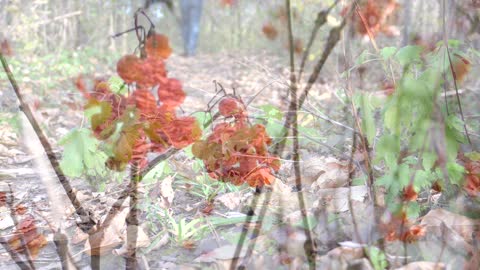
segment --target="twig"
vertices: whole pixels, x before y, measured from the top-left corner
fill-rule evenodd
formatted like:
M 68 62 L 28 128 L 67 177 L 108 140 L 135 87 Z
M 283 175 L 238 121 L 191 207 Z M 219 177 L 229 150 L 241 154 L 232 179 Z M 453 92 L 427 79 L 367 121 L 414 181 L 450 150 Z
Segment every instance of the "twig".
M 137 269 L 138 265 L 138 261 L 136 255 L 138 228 L 139 225 L 137 204 L 138 202 L 138 183 L 140 183 L 142 179 L 142 175 L 138 168 L 136 163 L 132 165 L 131 171 L 130 190 L 129 196 L 130 198 L 130 210 L 128 215 L 126 219 L 127 229 L 127 246 L 126 269 L 129 270 L 133 270 Z
M 18 231 L 19 227 L 19 223 L 16 215 L 13 203 L 14 203 L 14 195 L 10 182 L 8 185 L 9 189 L 10 197 L 7 201 L 7 205 L 8 205 L 10 210 L 10 214 L 17 230 L 19 237 L 20 243 L 21 245 L 24 249 L 25 256 L 29 265 L 31 269 L 35 269 L 35 267 L 33 263 L 29 248 L 28 249 L 28 244 L 25 239 L 25 235 L 22 231 Z
M 305 50 L 303 54 L 300 66 L 300 69 L 298 73 L 298 78 L 300 81 L 304 70 L 305 64 L 309 54 L 314 41 L 317 35 L 319 29 L 326 23 L 328 14 L 329 14 L 332 9 L 338 4 L 339 0 L 336 0 L 330 7 L 325 10 L 320 11 L 317 15 L 314 26 Z
M 442 1 L 443 11 L 442 21 L 443 27 L 443 38 L 449 62 L 450 69 L 453 77 L 453 82 L 456 93 L 457 103 L 458 103 L 459 111 L 463 124 L 464 130 L 466 134 L 466 138 L 471 146 L 472 144 L 466 124 L 464 117 L 463 111 L 460 98 L 459 96 L 457 82 L 457 78 L 453 65 L 452 61 L 447 37 L 445 17 L 446 17 L 446 1 L 444 0 Z
M 299 161 L 300 159 L 299 149 L 298 124 L 298 112 L 299 106 L 297 98 L 298 98 L 297 94 L 298 90 L 295 72 L 295 63 L 293 45 L 293 35 L 290 0 L 286 0 L 288 24 L 288 30 L 290 54 L 290 85 L 291 93 L 290 108 L 293 108 L 292 116 L 293 132 L 292 130 L 293 140 L 293 153 L 295 181 L 300 209 L 304 227 L 306 231 L 306 241 L 304 245 L 305 253 L 311 270 L 316 268 L 316 248 L 313 240 L 312 233 L 307 217 L 307 213 L 305 199 L 303 196 L 302 188 L 302 180 Z
M 331 53 L 333 49 L 341 38 L 341 31 L 345 26 L 347 21 L 345 17 L 341 24 L 336 27 L 331 29 L 329 35 L 326 45 L 321 57 L 315 66 L 302 93 L 302 94 L 298 100 L 298 108 L 301 108 L 310 90 L 317 79 L 326 61 Z M 290 125 L 292 121 L 292 114 L 288 114 L 284 122 L 285 129 L 284 136 L 287 136 Z M 286 141 L 284 140 L 277 145 L 274 151 L 274 155 L 278 155 L 282 153 L 285 146 Z
M 30 123 L 40 141 L 45 152 L 56 175 L 65 191 L 67 196 L 74 207 L 77 215 L 80 216 L 81 220 L 79 227 L 85 232 L 89 231 L 95 224 L 95 222 L 92 218 L 90 213 L 85 209 L 77 198 L 68 180 L 60 167 L 57 159 L 47 138 L 42 131 L 31 110 L 24 100 L 20 92 L 20 89 L 8 64 L 1 51 L 0 52 L 0 61 L 2 62 L 3 68 L 6 73 L 9 80 L 20 103 L 20 110 L 23 111 Z
M 17 265 L 21 270 L 32 270 L 32 268 L 27 264 L 19 257 L 17 252 L 10 247 L 7 240 L 1 236 L 0 237 L 0 242 L 12 259 Z

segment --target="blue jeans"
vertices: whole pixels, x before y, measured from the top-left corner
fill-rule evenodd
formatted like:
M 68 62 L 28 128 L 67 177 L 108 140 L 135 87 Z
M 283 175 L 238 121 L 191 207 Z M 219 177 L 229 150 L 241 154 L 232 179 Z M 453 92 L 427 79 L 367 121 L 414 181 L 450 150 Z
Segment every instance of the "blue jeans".
M 195 54 L 200 26 L 200 21 L 201 17 L 203 0 L 181 0 L 180 4 L 182 19 L 182 35 L 184 43 L 184 51 L 187 56 Z

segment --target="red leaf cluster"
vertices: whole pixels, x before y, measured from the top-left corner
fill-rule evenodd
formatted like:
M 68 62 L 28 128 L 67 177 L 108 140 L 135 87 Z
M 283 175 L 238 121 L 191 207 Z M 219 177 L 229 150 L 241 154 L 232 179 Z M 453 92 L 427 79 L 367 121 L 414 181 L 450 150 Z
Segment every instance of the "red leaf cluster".
M 350 18 L 355 26 L 356 32 L 362 35 L 370 35 L 375 36 L 381 32 L 388 36 L 393 36 L 398 34 L 396 29 L 391 25 L 388 22 L 389 17 L 393 16 L 399 5 L 395 0 L 366 0 L 358 3 L 358 7 Z M 347 5 L 341 13 L 343 17 L 351 7 Z
M 97 111 L 91 118 L 91 127 L 96 137 L 109 143 L 112 147 L 112 155 L 106 164 L 110 169 L 123 170 L 128 162 L 140 168 L 144 168 L 148 163 L 146 157 L 147 153 L 152 152 L 162 153 L 172 146 L 176 148 L 182 148 L 192 143 L 201 137 L 201 130 L 193 117 L 178 117 L 175 112 L 185 99 L 185 94 L 179 81 L 168 77 L 164 61 L 171 53 L 167 37 L 154 33 L 147 38 L 145 46 L 146 58 L 140 58 L 135 55 L 126 55 L 117 62 L 117 73 L 129 86 L 131 93 L 127 96 L 114 93 L 106 82 L 97 82 L 90 93 L 85 90 L 85 84 L 80 79 L 76 81 L 77 87 L 89 101 L 84 108 Z M 151 91 L 157 87 L 157 98 Z
M 226 7 L 227 6 L 233 6 L 235 4 L 235 0 L 222 0 L 220 1 L 222 5 Z
M 465 167 L 466 172 L 464 188 L 467 193 L 471 196 L 475 196 L 475 197 L 480 195 L 480 161 L 475 161 L 468 159 L 465 163 L 464 167 Z
M 278 35 L 278 31 L 277 30 L 273 25 L 272 23 L 268 22 L 264 24 L 262 28 L 262 31 L 267 38 L 271 40 L 272 40 L 276 39 Z
M 415 190 L 413 184 L 409 184 L 408 186 L 404 188 L 402 196 L 402 200 L 405 201 L 416 201 L 418 197 L 418 193 Z
M 471 64 L 469 60 L 468 60 L 464 57 L 458 54 L 454 53 L 452 56 L 452 65 L 454 73 L 453 74 L 454 79 L 458 82 L 462 82 L 471 69 Z
M 271 184 L 274 179 L 273 172 L 278 171 L 280 167 L 280 163 L 279 159 L 269 153 L 267 147 L 271 144 L 272 140 L 267 134 L 264 126 L 259 124 L 251 125 L 247 122 L 247 116 L 246 109 L 242 101 L 236 98 L 230 97 L 224 97 L 219 104 L 219 110 L 221 115 L 227 118 L 233 118 L 232 122 L 223 122 L 219 123 L 214 127 L 213 132 L 206 140 L 201 140 L 194 143 L 192 147 L 192 153 L 197 157 L 203 160 L 206 168 L 212 177 L 225 182 L 230 182 L 236 185 L 240 185 L 246 182 L 251 186 L 261 186 Z
M 9 43 L 5 38 L 4 40 L 0 42 L 0 51 L 3 55 L 7 56 L 11 56 L 13 55 L 13 51 Z
M 405 212 L 402 211 L 398 214 L 390 216 L 390 219 L 387 221 L 382 221 L 379 227 L 380 231 L 385 235 L 385 241 L 394 241 L 398 240 L 404 242 L 411 243 L 416 241 L 425 235 L 425 228 L 420 225 L 415 225 L 410 222 L 407 218 Z
M 287 9 L 283 5 L 276 8 L 272 13 L 270 17 L 270 20 L 263 24 L 262 28 L 262 32 L 268 40 L 273 40 L 277 39 L 280 34 L 284 33 L 283 31 L 281 32 L 277 29 L 287 29 L 288 15 Z M 303 41 L 299 38 L 294 38 L 293 43 L 293 51 L 297 54 L 301 54 L 304 48 Z M 292 15 L 292 19 L 297 20 L 299 17 L 297 11 L 293 8 Z M 290 49 L 289 42 L 284 43 L 284 47 L 288 50 Z M 286 38 L 284 41 L 289 39 Z
M 5 206 L 7 202 L 7 196 L 5 192 L 0 192 L 0 207 Z
M 12 250 L 20 253 L 24 253 L 27 249 L 32 257 L 35 258 L 43 247 L 47 245 L 47 241 L 44 235 L 38 233 L 35 225 L 35 221 L 33 217 L 28 216 L 19 223 L 16 230 L 13 236 L 7 241 Z

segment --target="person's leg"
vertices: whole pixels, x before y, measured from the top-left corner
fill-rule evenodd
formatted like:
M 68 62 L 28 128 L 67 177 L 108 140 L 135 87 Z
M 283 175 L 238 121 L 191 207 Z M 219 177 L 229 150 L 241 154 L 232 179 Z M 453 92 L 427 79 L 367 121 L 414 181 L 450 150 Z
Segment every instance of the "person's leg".
M 190 13 L 190 0 L 181 0 L 180 2 L 181 18 L 181 27 L 184 50 L 184 54 L 188 55 L 188 42 L 190 34 L 190 21 L 191 21 L 189 13 Z
M 189 55 L 194 55 L 196 50 L 199 32 L 200 32 L 200 24 L 202 11 L 203 1 L 201 0 L 190 0 L 190 4 L 191 4 L 189 12 L 190 21 L 188 22 L 190 23 L 189 28 L 190 28 L 189 33 L 187 48 L 188 51 L 187 51 Z

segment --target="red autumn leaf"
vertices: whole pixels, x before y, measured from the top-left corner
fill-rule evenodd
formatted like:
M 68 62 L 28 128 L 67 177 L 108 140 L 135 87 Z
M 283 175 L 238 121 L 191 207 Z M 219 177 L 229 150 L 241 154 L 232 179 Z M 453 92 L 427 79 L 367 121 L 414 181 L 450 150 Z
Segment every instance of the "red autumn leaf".
M 24 205 L 20 204 L 16 206 L 15 211 L 17 215 L 22 215 L 26 214 L 27 210 L 27 209 Z
M 165 35 L 154 33 L 148 37 L 146 41 L 145 48 L 147 55 L 147 56 L 155 58 L 161 58 L 165 59 L 169 57 L 172 51 L 169 45 L 169 41 L 168 39 Z
M 140 111 L 141 115 L 148 118 L 154 116 L 156 112 L 157 106 L 154 95 L 148 90 L 144 89 L 137 89 L 132 95 L 135 101 L 136 106 Z
M 360 3 L 355 13 L 353 13 L 350 19 L 355 26 L 356 32 L 362 35 L 368 35 L 372 38 L 381 32 L 382 32 L 388 36 L 395 36 L 399 34 L 397 28 L 388 24 L 388 20 L 395 12 L 398 9 L 399 5 L 395 0 L 367 0 L 367 1 Z M 345 16 L 350 7 L 346 7 L 341 11 L 342 16 Z
M 221 0 L 221 4 L 224 6 L 233 6 L 235 2 L 235 0 Z
M 208 215 L 210 215 L 214 209 L 214 204 L 210 202 L 208 202 L 201 210 L 202 213 Z
M 7 196 L 5 192 L 0 192 L 0 207 L 5 206 L 7 201 Z
M 142 61 L 137 56 L 133 55 L 126 55 L 120 59 L 117 64 L 117 74 L 126 82 L 124 83 L 130 84 L 137 81 L 142 81 L 143 76 L 144 76 L 142 68 Z
M 35 258 L 43 247 L 47 245 L 47 241 L 44 235 L 38 233 L 35 225 L 35 221 L 33 217 L 28 216 L 19 223 L 16 230 L 13 235 L 8 241 L 8 243 L 12 250 L 23 253 L 27 248 L 32 258 Z
M 302 40 L 301 40 L 297 38 L 297 39 L 294 40 L 294 52 L 297 54 L 301 54 L 303 51 L 303 44 Z
M 88 93 L 86 88 L 86 84 L 84 80 L 83 76 L 79 75 L 80 76 L 77 76 L 74 82 L 77 89 L 81 92 L 84 97 L 84 98 L 88 99 L 90 98 L 90 94 Z
M 245 111 L 245 107 L 242 102 L 235 98 L 230 97 L 226 97 L 221 100 L 218 107 L 219 107 L 219 111 L 222 116 L 227 117 L 237 117 L 242 115 Z
M 5 38 L 0 44 L 0 51 L 3 55 L 7 56 L 11 56 L 13 55 L 13 51 L 9 43 Z
M 386 95 L 389 96 L 393 95 L 393 94 L 395 91 L 395 85 L 393 83 L 389 82 L 385 82 L 382 87 L 385 92 Z
M 136 82 L 139 85 L 143 87 L 150 87 L 164 83 L 168 81 L 167 74 L 165 67 L 165 64 L 162 58 L 150 57 L 146 57 L 148 58 L 142 59 L 140 68 L 142 73 L 146 75 L 140 77 Z
M 480 161 L 477 161 L 471 160 L 467 158 L 465 161 L 465 165 L 464 166 L 466 171 L 464 187 L 463 187 L 466 192 L 471 196 L 472 196 L 476 197 L 480 195 Z
M 184 117 L 177 119 L 173 120 L 170 124 L 165 127 L 164 132 L 167 136 L 171 145 L 178 149 L 183 148 L 191 144 L 200 138 L 201 134 L 201 130 L 196 121 L 195 117 Z
M 398 240 L 403 242 L 410 243 L 414 242 L 425 235 L 425 228 L 420 225 L 412 225 L 410 221 L 407 218 L 405 212 L 401 212 L 390 217 L 390 220 L 382 222 L 379 227 L 380 231 L 385 235 L 385 241 L 394 241 Z
M 424 236 L 426 231 L 424 226 L 419 225 L 414 225 L 410 227 L 409 226 L 408 230 L 403 233 L 399 239 L 400 241 L 408 243 L 412 243 L 416 241 L 420 238 Z
M 454 73 L 453 75 L 454 79 L 458 82 L 462 82 L 471 69 L 471 63 L 467 59 L 462 56 L 455 53 L 452 56 L 452 64 Z
M 173 79 L 169 79 L 164 83 L 159 85 L 158 91 L 158 95 L 159 99 L 163 106 L 167 109 L 174 109 L 183 103 L 186 96 L 184 91 L 182 90 L 182 86 L 179 80 Z
M 404 201 L 416 201 L 416 200 L 418 197 L 418 193 L 414 190 L 414 186 L 411 184 L 409 184 L 405 189 L 404 187 L 402 199 Z
M 269 22 L 265 24 L 264 24 L 262 28 L 262 31 L 267 38 L 271 40 L 273 40 L 277 38 L 278 34 L 278 32 L 274 26 Z
M 250 174 L 246 177 L 246 181 L 250 186 L 255 187 L 253 186 L 258 186 L 260 187 L 264 185 L 268 185 L 272 184 L 275 178 L 271 173 L 269 168 L 263 167 L 265 168 L 260 168 L 256 170 L 252 173 Z
M 135 142 L 133 146 L 132 157 L 130 163 L 137 166 L 138 169 L 142 169 L 146 167 L 148 165 L 147 154 L 151 149 L 152 145 L 152 144 L 148 143 L 146 139 L 148 138 L 143 134 L 141 134 L 137 139 Z

